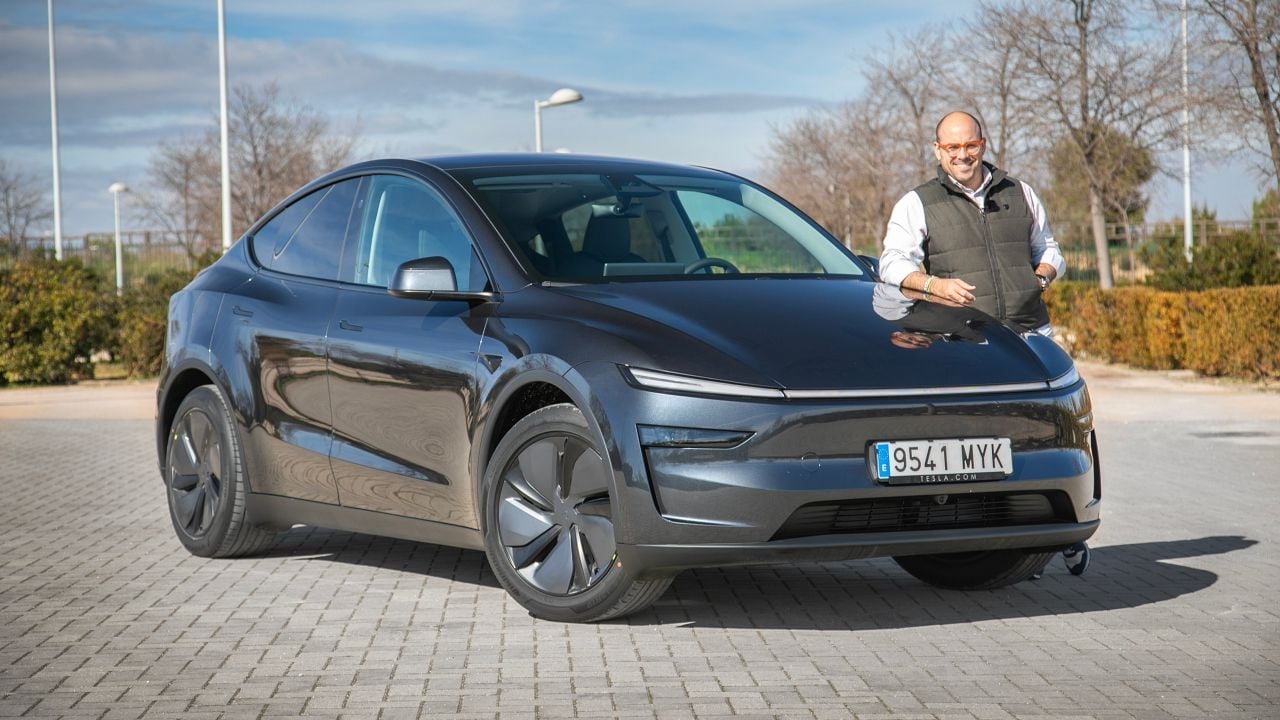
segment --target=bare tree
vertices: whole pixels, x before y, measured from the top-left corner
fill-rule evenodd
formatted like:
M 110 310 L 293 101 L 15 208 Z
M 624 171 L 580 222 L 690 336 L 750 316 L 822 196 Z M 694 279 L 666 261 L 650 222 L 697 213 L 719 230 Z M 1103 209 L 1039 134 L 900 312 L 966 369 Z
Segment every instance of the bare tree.
M 768 159 L 770 179 L 776 190 L 802 209 L 839 238 L 848 248 L 869 249 L 878 243 L 892 206 L 891 183 L 881 177 L 881 158 L 884 151 L 884 124 L 863 99 L 834 109 L 816 111 L 775 132 Z
M 931 177 L 937 162 L 929 149 L 934 137 L 934 127 L 945 108 L 948 80 L 944 61 L 938 47 L 944 35 L 938 29 L 927 27 L 912 34 L 897 38 L 890 37 L 890 50 L 867 56 L 868 69 L 864 74 L 867 81 L 866 100 L 876 106 L 879 114 L 894 117 L 895 121 L 885 128 L 887 133 L 884 137 L 891 142 L 894 152 L 884 159 L 901 165 L 908 165 L 920 179 L 907 187 L 911 187 Z
M 303 184 L 348 162 L 358 132 L 336 133 L 327 117 L 307 106 L 283 99 L 275 83 L 257 87 L 237 88 L 229 107 L 229 126 L 233 236 L 241 235 L 252 223 Z M 149 188 L 143 193 L 142 204 L 146 216 L 179 238 L 192 256 L 212 246 L 221 235 L 221 209 L 219 136 L 216 119 L 202 136 L 163 144 L 151 160 Z
M 233 140 L 230 147 L 232 174 L 233 234 L 238 235 L 295 189 L 321 174 L 345 164 L 355 143 L 355 136 L 333 134 L 328 118 L 308 106 L 283 101 L 275 83 L 257 88 L 241 88 L 236 91 L 230 111 L 229 134 Z
M 1038 176 L 1042 171 L 1041 160 L 1048 148 L 1042 133 L 1037 132 L 1037 105 L 1031 91 L 1028 62 L 1020 45 L 992 35 L 990 19 L 998 10 L 984 2 L 977 15 L 965 23 L 962 30 L 947 36 L 944 53 L 947 61 L 943 68 L 946 97 L 953 109 L 964 109 L 976 115 L 982 124 L 987 142 L 988 157 L 998 168 L 1015 169 L 1019 177 Z M 975 38 L 990 38 L 995 41 L 975 42 Z
M 928 29 L 896 40 L 890 50 L 866 59 L 866 89 L 858 98 L 837 108 L 817 110 L 782 129 L 775 129 L 768 162 L 774 187 L 839 237 L 848 246 L 868 250 L 879 245 L 894 203 L 908 190 L 931 177 L 935 161 L 928 149 L 936 119 L 943 107 L 943 71 L 937 59 L 935 30 Z
M 774 130 L 767 159 L 769 179 L 774 189 L 805 211 L 849 247 L 853 245 L 853 218 L 845 204 L 827 197 L 839 187 L 843 192 L 849 179 L 848 164 L 844 147 L 836 141 L 842 112 L 838 110 L 813 112 L 796 120 L 786 128 Z
M 24 239 L 33 228 L 38 227 L 52 218 L 52 213 L 45 196 L 34 177 L 23 172 L 18 168 L 0 157 L 0 231 L 5 239 L 5 248 L 9 254 L 16 256 L 22 251 Z
M 1159 26 L 1147 26 L 1141 34 L 1131 27 L 1133 9 L 1124 3 L 1107 0 L 1059 0 L 1053 4 L 1017 0 L 990 8 L 994 41 L 1015 44 L 1027 61 L 1028 89 L 1040 106 L 1045 134 L 1062 137 L 1070 144 L 1081 161 L 1082 183 L 1087 183 L 1092 231 L 1098 263 L 1100 284 L 1104 289 L 1114 287 L 1105 230 L 1105 189 L 1111 184 L 1102 146 L 1108 132 L 1115 131 L 1129 137 L 1138 148 L 1154 151 L 1177 134 L 1176 116 L 1181 107 L 1181 96 L 1168 90 L 1179 86 L 1180 46 L 1171 35 L 1162 38 Z
M 1214 105 L 1232 127 L 1243 130 L 1239 136 L 1245 146 L 1267 160 L 1260 166 L 1265 176 L 1270 177 L 1280 190 L 1280 0 L 1202 0 L 1191 7 L 1208 24 L 1212 43 L 1221 49 L 1218 84 L 1223 90 L 1219 102 Z
M 138 195 L 143 214 L 182 245 L 192 259 L 212 245 L 220 209 L 216 204 L 220 199 L 218 159 L 206 143 L 162 143 L 150 160 L 150 186 Z

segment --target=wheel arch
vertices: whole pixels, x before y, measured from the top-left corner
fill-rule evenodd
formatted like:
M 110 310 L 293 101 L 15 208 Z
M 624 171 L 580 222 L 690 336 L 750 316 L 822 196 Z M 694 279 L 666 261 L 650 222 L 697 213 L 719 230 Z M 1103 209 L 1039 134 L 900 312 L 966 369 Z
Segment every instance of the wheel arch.
M 577 405 L 567 393 L 556 384 L 543 379 L 530 379 L 511 391 L 503 404 L 499 407 L 492 423 L 483 452 L 485 463 L 491 458 L 501 440 L 519 420 L 537 410 L 554 404 L 569 403 Z
M 169 432 L 178 409 L 185 398 L 196 388 L 206 385 L 218 385 L 213 371 L 205 366 L 193 363 L 173 373 L 163 389 L 157 409 L 156 433 L 158 460 L 162 477 L 164 472 L 165 457 Z
M 538 367 L 512 374 L 491 393 L 482 421 L 483 427 L 479 442 L 474 444 L 472 497 L 476 508 L 482 507 L 484 478 L 498 445 L 505 436 L 520 420 L 538 409 L 560 403 L 572 404 L 581 412 L 597 442 L 604 448 L 609 448 L 589 399 L 589 389 L 575 385 L 567 376 L 572 368 L 566 363 L 549 361 L 545 359 Z M 483 531 L 482 512 L 478 516 Z

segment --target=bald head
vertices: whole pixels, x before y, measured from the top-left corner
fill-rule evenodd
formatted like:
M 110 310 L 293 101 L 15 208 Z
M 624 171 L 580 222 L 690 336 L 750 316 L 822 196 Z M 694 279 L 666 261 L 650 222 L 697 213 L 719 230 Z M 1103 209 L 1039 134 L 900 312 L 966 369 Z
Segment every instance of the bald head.
M 954 111 L 943 117 L 935 129 L 936 140 L 933 146 L 935 156 L 941 168 L 958 183 L 975 191 L 983 182 L 982 160 L 985 147 L 981 126 L 977 119 L 969 113 L 961 111 Z
M 944 116 L 935 127 L 935 141 L 940 142 L 945 130 L 948 135 L 959 134 L 979 139 L 983 137 L 981 125 L 977 118 L 965 111 L 952 111 Z

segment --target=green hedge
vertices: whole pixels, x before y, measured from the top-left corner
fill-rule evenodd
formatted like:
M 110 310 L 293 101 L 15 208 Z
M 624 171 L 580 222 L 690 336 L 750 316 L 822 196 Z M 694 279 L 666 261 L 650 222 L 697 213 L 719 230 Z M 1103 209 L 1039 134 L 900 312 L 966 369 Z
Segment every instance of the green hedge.
M 103 279 L 76 260 L 57 262 L 50 259 L 39 258 L 17 263 L 0 271 L 0 378 L 7 383 L 59 383 L 82 377 L 92 377 L 91 353 L 107 345 L 115 312 L 115 297 L 103 292 Z
M 169 297 L 193 279 L 194 271 L 160 270 L 135 279 L 118 298 L 114 287 L 95 271 L 74 260 L 56 262 L 46 257 L 20 261 L 0 272 L 0 383 L 60 383 L 93 376 L 92 353 L 105 350 L 121 363 L 130 377 L 156 376 L 160 369 L 163 354 Z
M 1189 368 L 1206 375 L 1280 379 L 1280 285 L 1212 289 L 1192 292 L 1172 292 L 1143 287 L 1124 287 L 1106 291 L 1088 283 L 1057 282 L 1045 296 L 1053 322 L 1071 354 L 1157 369 Z
M 127 289 L 121 302 L 113 341 L 112 354 L 121 362 L 129 377 L 147 377 L 159 374 L 163 359 L 169 297 L 188 284 L 194 275 L 192 271 L 164 270 L 148 274 Z

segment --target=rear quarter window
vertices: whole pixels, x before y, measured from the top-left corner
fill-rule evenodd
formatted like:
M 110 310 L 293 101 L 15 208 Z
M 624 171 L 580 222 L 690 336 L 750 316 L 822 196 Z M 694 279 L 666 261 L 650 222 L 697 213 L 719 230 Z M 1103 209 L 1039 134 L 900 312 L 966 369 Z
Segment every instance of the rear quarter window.
M 318 190 L 302 198 L 276 216 L 253 236 L 253 254 L 263 266 L 278 272 L 326 280 L 337 280 L 343 244 L 350 219 L 352 206 L 360 180 L 356 178 L 344 181 Z

